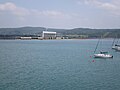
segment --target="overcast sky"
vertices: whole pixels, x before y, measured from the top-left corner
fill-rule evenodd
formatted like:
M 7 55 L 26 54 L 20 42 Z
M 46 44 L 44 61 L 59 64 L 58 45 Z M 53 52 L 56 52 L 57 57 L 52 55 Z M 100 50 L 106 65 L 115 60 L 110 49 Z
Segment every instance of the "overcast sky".
M 86 28 L 120 28 L 120 0 L 0 0 L 0 28 L 11 27 L 17 27 L 28 26 L 54 28 L 77 28 L 81 27 Z

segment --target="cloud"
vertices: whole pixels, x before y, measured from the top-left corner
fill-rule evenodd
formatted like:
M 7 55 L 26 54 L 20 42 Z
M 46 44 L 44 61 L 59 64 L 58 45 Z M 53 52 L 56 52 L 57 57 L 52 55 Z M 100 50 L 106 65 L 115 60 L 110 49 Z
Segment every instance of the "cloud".
M 16 9 L 16 6 L 12 3 L 8 2 L 4 4 L 0 4 L 0 10 L 4 11 L 7 10 L 11 10 L 12 11 Z
M 59 11 L 49 10 L 41 11 L 35 10 L 31 10 L 31 14 L 32 13 L 37 16 L 42 16 L 52 18 L 70 18 L 72 15 L 67 14 Z
M 120 15 L 120 0 L 111 0 L 111 2 L 107 2 L 98 0 L 83 0 L 85 1 L 81 0 L 78 2 L 81 3 L 79 2 L 84 2 L 84 4 L 88 5 L 92 5 L 98 8 L 100 8 L 108 11 L 114 14 L 119 15 Z
M 34 9 L 28 9 L 16 6 L 14 3 L 8 2 L 7 3 L 1 4 L 0 5 L 0 12 L 8 12 L 12 14 L 21 18 L 22 16 L 22 18 L 26 16 L 32 15 L 37 16 L 42 16 L 52 18 L 68 18 L 72 17 L 68 14 L 58 11 L 51 10 L 41 11 Z
M 8 2 L 4 4 L 0 4 L 0 11 L 8 12 L 14 14 L 12 15 L 21 16 L 29 15 L 30 14 L 28 9 L 23 8 L 19 7 L 17 7 L 14 3 Z
M 101 2 L 97 0 L 85 0 L 85 3 L 90 4 L 96 5 L 98 7 L 110 10 L 114 10 L 117 9 L 117 6 L 113 4 L 105 2 Z
M 20 7 L 15 4 L 11 2 L 8 2 L 0 4 L 0 26 L 5 26 L 5 28 L 8 24 L 11 28 L 11 26 L 26 26 L 24 25 L 30 26 L 28 25 L 37 26 L 46 26 L 46 25 L 50 27 L 66 27 L 68 25 L 69 27 L 69 25 L 74 18 L 75 17 L 78 15 L 74 13 L 68 13 L 60 11 L 54 10 L 45 10 L 31 9 Z

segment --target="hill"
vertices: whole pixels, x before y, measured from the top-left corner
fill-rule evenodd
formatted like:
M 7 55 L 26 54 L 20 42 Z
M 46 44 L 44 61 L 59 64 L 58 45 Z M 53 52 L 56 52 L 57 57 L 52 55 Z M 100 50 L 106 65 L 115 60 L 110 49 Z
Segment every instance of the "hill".
M 63 33 L 63 34 L 68 35 L 85 35 L 89 37 L 90 38 L 97 38 L 102 36 L 105 37 L 114 37 L 112 38 L 116 37 L 116 34 L 119 38 L 120 36 L 120 29 L 97 29 L 83 28 L 76 28 L 74 29 L 68 30 L 64 32 Z
M 66 29 L 60 29 L 48 28 L 47 31 L 54 31 L 65 37 L 74 38 L 79 38 L 83 37 L 88 38 L 98 38 L 102 36 L 105 37 L 111 37 L 109 38 L 114 37 L 117 35 L 119 38 L 120 36 L 120 29 L 98 29 L 82 28 Z M 12 37 L 17 36 L 41 36 L 42 32 L 43 31 L 47 29 L 44 27 L 21 27 L 19 28 L 0 28 L 0 37 L 9 37 L 14 36 Z

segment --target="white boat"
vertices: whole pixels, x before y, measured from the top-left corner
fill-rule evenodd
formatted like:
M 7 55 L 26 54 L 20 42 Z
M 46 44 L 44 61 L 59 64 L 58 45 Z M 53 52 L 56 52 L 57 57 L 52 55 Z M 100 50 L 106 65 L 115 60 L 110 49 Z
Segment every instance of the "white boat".
M 99 44 L 100 40 L 101 39 L 99 39 L 94 52 L 94 57 L 97 58 L 113 58 L 113 55 L 109 54 L 108 52 L 104 52 L 102 51 L 99 53 L 95 53 Z
M 113 55 L 109 54 L 107 53 L 109 52 L 101 52 L 98 54 L 94 54 L 94 57 L 97 58 L 113 58 Z
M 119 37 L 118 40 L 117 37 L 116 35 L 116 37 L 113 41 L 112 45 L 112 49 L 117 50 L 115 51 L 120 51 L 120 45 L 118 44 L 119 40 Z M 116 42 L 116 38 L 117 40 L 117 41 Z
M 112 50 L 113 48 L 115 51 L 116 47 L 117 46 L 112 46 Z
M 117 51 L 120 51 L 120 46 L 118 46 L 114 49 Z
M 117 45 L 112 46 L 112 50 L 113 49 L 117 51 L 120 51 L 120 45 L 119 45 L 115 44 Z

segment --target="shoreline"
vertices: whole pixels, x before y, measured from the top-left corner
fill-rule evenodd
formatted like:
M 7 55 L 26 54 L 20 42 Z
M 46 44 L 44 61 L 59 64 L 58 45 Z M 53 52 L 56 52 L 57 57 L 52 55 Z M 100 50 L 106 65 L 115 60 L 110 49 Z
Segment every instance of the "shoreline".
M 81 39 L 0 39 L 1 40 L 89 40 L 100 39 L 98 38 L 85 38 Z M 113 38 L 102 38 L 105 39 L 115 39 Z

